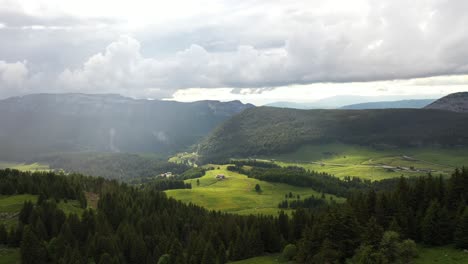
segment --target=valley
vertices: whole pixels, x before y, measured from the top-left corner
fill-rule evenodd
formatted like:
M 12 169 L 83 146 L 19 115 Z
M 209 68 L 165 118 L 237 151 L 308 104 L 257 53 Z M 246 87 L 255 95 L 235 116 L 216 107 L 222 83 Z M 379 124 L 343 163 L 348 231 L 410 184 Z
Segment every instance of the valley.
M 34 138 L 48 150 L 34 155 L 38 149 L 20 149 L 31 153 L 9 152 L 8 138 L 14 130 L 0 133 L 0 143 L 8 147 L 0 150 L 6 161 L 0 163 L 0 263 L 34 263 L 39 259 L 41 263 L 155 263 L 237 263 L 326 263 L 330 260 L 340 263 L 363 264 L 366 259 L 374 259 L 372 263 L 409 263 L 450 264 L 466 263 L 468 256 L 463 250 L 468 244 L 468 170 L 467 115 L 438 109 L 324 110 L 301 110 L 261 107 L 256 108 L 240 103 L 203 102 L 186 104 L 142 101 L 114 96 L 58 96 L 42 95 L 0 102 L 0 106 L 22 116 L 31 110 L 24 101 L 32 100 L 43 112 L 70 102 L 73 106 L 46 122 L 57 127 L 68 127 L 70 122 L 102 122 L 97 130 L 94 126 L 83 126 L 84 138 L 63 129 L 41 142 L 42 135 L 21 134 L 26 138 Z M 169 110 L 172 117 L 182 115 L 194 122 L 186 123 L 187 119 L 148 125 L 157 109 Z M 169 126 L 168 134 L 153 133 L 147 138 L 148 131 Z M 31 131 L 44 129 L 42 124 L 24 124 Z M 89 109 L 101 109 L 100 115 L 93 116 Z M 119 120 L 115 114 L 126 112 L 125 120 Z M 166 136 L 174 141 L 170 144 L 160 142 Z M 105 131 L 117 127 L 109 137 Z M 197 135 L 188 135 L 193 126 Z M 108 142 L 112 147 L 94 144 Z M 64 114 L 72 117 L 63 122 Z
M 294 152 L 282 154 L 266 156 L 259 156 L 259 159 L 270 161 L 282 166 L 298 166 L 315 171 L 327 173 L 342 178 L 348 176 L 372 180 L 378 180 L 404 176 L 404 177 L 423 176 L 428 174 L 448 176 L 457 166 L 468 166 L 468 149 L 464 148 L 439 148 L 435 147 L 431 148 L 396 148 L 378 149 L 364 146 L 334 143 L 336 144 L 307 145 L 301 147 Z

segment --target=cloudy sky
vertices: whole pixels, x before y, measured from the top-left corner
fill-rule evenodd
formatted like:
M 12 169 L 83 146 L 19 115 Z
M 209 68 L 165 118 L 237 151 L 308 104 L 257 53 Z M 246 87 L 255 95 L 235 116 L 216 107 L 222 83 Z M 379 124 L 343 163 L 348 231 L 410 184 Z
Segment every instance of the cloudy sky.
M 356 95 L 410 98 L 435 98 L 452 92 L 468 90 L 468 0 L 391 0 L 386 1 L 374 0 L 316 0 L 312 1 L 262 0 L 143 1 L 93 0 L 0 0 L 0 98 L 42 92 L 59 93 L 72 92 L 95 93 L 116 93 L 137 98 L 172 99 L 184 101 L 207 99 L 230 100 L 237 99 L 258 104 L 280 101 L 308 102 L 334 95 Z

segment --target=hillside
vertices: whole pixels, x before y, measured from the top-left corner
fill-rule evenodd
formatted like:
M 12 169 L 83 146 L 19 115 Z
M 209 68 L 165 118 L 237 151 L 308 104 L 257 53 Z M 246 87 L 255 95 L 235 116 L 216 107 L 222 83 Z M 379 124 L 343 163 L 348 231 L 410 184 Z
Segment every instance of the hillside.
M 363 103 L 348 105 L 341 107 L 341 109 L 353 109 L 357 110 L 368 109 L 386 109 L 409 108 L 422 108 L 435 101 L 435 99 L 417 99 L 413 100 L 405 100 L 393 101 L 371 102 Z
M 425 108 L 430 109 L 435 109 L 452 111 L 457 112 L 468 113 L 468 92 L 459 92 L 461 93 L 456 93 L 450 94 L 436 101 L 425 107 Z
M 290 152 L 305 144 L 338 142 L 379 147 L 405 146 L 405 147 L 434 145 L 443 146 L 468 145 L 468 115 L 459 113 L 436 110 L 408 109 L 356 110 L 304 110 L 262 107 L 248 110 L 231 118 L 219 127 L 201 144 L 200 151 L 206 159 L 235 157 L 237 156 L 244 157 L 252 155 L 267 155 Z
M 0 101 L 0 122 L 2 126 L 0 133 L 0 159 L 31 158 L 38 154 L 62 152 L 90 151 L 105 152 L 148 152 L 159 153 L 174 152 L 185 148 L 193 144 L 206 135 L 221 122 L 235 114 L 253 106 L 236 101 L 229 102 L 209 101 L 202 101 L 190 103 L 184 103 L 172 101 L 146 100 L 138 100 L 111 94 L 103 95 L 71 94 L 38 94 L 11 98 Z
M 282 183 L 270 182 L 249 178 L 245 175 L 227 170 L 226 165 L 220 166 L 216 165 L 216 169 L 207 171 L 206 175 L 196 180 L 194 179 L 186 180 L 187 183 L 191 183 L 193 189 L 187 189 L 169 190 L 165 192 L 169 196 L 187 203 L 193 203 L 204 207 L 208 209 L 246 215 L 251 214 L 261 214 L 276 215 L 280 210 L 277 205 L 284 200 L 284 196 L 290 192 L 294 194 L 294 200 L 298 194 L 302 198 L 313 196 L 320 197 L 321 193 L 309 187 L 297 187 Z M 336 201 L 343 202 L 343 198 L 327 194 L 325 200 L 332 199 Z M 255 185 L 260 184 L 262 190 L 261 194 L 255 192 Z M 226 175 L 226 179 L 222 180 L 215 179 L 218 174 Z

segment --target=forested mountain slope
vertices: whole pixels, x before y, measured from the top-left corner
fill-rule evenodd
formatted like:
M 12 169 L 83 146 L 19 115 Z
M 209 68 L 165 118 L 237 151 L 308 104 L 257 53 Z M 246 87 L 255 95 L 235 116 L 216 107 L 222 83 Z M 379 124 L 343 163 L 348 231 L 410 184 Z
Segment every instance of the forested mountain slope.
M 468 246 L 468 208 L 465 202 L 468 198 L 468 170 L 456 170 L 449 179 L 425 177 L 409 182 L 404 178 L 400 179 L 397 186 L 389 190 L 378 192 L 373 190 L 354 192 L 344 204 L 333 204 L 315 211 L 300 208 L 290 215 L 281 212 L 278 217 L 260 216 L 240 216 L 208 211 L 192 204 L 185 205 L 148 186 L 141 188 L 99 178 L 38 172 L 33 173 L 8 170 L 0 170 L 0 195 L 14 197 L 19 194 L 30 194 L 39 195 L 36 201 L 25 202 L 17 215 L 15 223 L 7 229 L 5 224 L 0 220 L 0 243 L 1 247 L 19 248 L 19 257 L 13 263 L 52 263 L 223 263 L 281 251 L 293 246 L 292 254 L 283 254 L 288 260 L 295 259 L 297 263 L 411 263 L 417 255 L 416 242 L 431 246 L 454 245 L 462 250 Z M 69 200 L 80 200 L 81 214 L 66 214 L 56 203 Z M 96 205 L 89 206 L 86 193 L 99 197 Z
M 249 109 L 231 118 L 215 130 L 201 145 L 200 152 L 206 158 L 224 158 L 264 154 L 274 154 L 292 151 L 305 144 L 311 144 L 337 142 L 381 147 L 396 146 L 426 146 L 430 145 L 445 146 L 468 146 L 468 115 L 460 113 L 427 109 L 392 109 L 370 110 L 308 110 L 286 109 L 267 107 L 262 107 L 253 109 Z
M 170 101 L 148 100 L 138 100 L 110 94 L 104 95 L 72 94 L 37 94 L 20 97 L 14 97 L 0 101 L 0 159 L 8 159 L 30 157 L 39 154 L 61 152 L 88 151 L 107 152 L 153 152 L 158 153 L 175 152 L 193 144 L 206 135 L 221 122 L 231 116 L 245 109 L 254 106 L 235 101 L 230 102 L 208 101 L 202 101 L 190 103 L 185 103 Z
M 461 93 L 456 93 L 450 94 L 436 101 L 425 107 L 425 108 L 430 109 L 436 109 L 452 111 L 459 112 L 468 113 L 468 92 L 459 92 Z

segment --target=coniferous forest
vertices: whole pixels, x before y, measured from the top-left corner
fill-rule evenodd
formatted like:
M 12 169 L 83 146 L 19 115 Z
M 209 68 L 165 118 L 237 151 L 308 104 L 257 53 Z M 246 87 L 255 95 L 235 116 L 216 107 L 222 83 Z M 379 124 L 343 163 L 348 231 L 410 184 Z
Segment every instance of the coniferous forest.
M 299 205 L 291 215 L 281 212 L 276 216 L 243 216 L 211 211 L 192 204 L 184 204 L 168 197 L 156 186 L 133 186 L 106 179 L 89 177 L 76 174 L 66 175 L 49 172 L 23 172 L 8 169 L 0 171 L 0 195 L 29 193 L 38 195 L 38 200 L 25 202 L 19 214 L 17 224 L 7 230 L 5 225 L 0 225 L 0 244 L 20 248 L 22 263 L 223 263 L 232 260 L 239 260 L 268 253 L 280 252 L 300 263 L 394 263 L 410 263 L 417 254 L 416 242 L 427 245 L 444 245 L 453 244 L 460 248 L 468 248 L 468 169 L 456 169 L 448 179 L 429 175 L 409 181 L 402 177 L 390 188 L 362 188 L 349 193 L 345 203 L 333 203 L 310 210 Z M 82 215 L 66 214 L 56 206 L 63 199 L 76 199 L 84 209 Z M 100 196 L 96 208 L 87 206 L 85 194 L 91 192 Z

